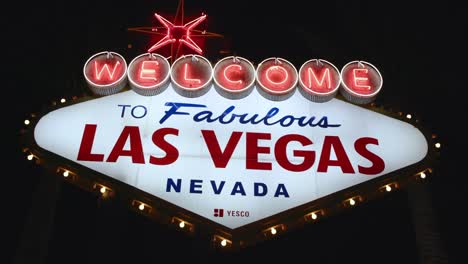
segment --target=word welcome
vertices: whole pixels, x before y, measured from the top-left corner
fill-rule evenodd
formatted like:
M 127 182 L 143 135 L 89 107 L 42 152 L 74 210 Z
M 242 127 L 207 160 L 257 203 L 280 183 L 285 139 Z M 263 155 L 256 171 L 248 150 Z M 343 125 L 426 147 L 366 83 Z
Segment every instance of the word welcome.
M 85 64 L 83 72 L 89 86 L 96 94 L 107 95 L 120 91 L 126 84 L 128 79 L 133 90 L 141 95 L 152 96 L 159 94 L 172 82 L 181 95 L 188 97 L 197 97 L 203 95 L 211 86 L 212 80 L 222 95 L 234 98 L 245 96 L 257 84 L 264 96 L 270 99 L 277 100 L 291 94 L 298 85 L 303 95 L 312 101 L 321 102 L 327 101 L 334 97 L 339 89 L 346 94 L 345 98 L 358 103 L 366 103 L 374 99 L 382 85 L 382 77 L 377 68 L 368 62 L 362 61 L 353 61 L 345 65 L 340 72 L 332 63 L 319 59 L 313 59 L 306 62 L 297 70 L 291 62 L 281 58 L 269 58 L 263 61 L 255 68 L 252 63 L 243 58 L 233 56 L 222 59 L 213 67 L 207 59 L 198 55 L 191 55 L 180 57 L 171 66 L 164 56 L 153 53 L 145 53 L 135 58 L 128 67 L 123 57 L 115 52 L 102 52 L 91 56 Z

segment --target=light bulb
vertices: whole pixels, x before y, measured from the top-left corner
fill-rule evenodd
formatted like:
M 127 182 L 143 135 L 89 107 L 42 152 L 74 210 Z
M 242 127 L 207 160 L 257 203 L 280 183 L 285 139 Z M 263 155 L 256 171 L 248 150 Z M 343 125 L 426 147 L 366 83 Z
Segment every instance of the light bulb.
M 221 246 L 225 247 L 227 244 L 227 242 L 224 238 L 221 242 Z
M 315 220 L 316 218 L 317 220 L 317 214 L 313 213 L 311 214 L 311 218 Z
M 274 235 L 278 232 L 277 231 L 275 228 L 271 228 L 271 234 Z

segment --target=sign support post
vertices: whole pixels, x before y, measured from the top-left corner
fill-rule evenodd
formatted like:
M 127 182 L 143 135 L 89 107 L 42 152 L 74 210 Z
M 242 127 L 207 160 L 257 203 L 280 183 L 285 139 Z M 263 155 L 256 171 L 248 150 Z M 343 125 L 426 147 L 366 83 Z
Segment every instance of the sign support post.
M 419 255 L 420 263 L 435 263 L 439 264 L 448 263 L 448 257 L 445 250 L 444 245 L 442 245 L 441 239 L 433 209 L 429 194 L 427 189 L 428 187 L 424 185 L 414 185 L 409 187 L 407 192 L 415 234 L 416 243 L 419 251 Z
M 36 263 L 38 264 L 45 263 L 54 222 L 55 215 L 56 211 L 57 201 L 59 197 L 62 183 L 60 179 L 50 174 L 46 169 L 41 169 L 40 172 L 41 176 L 37 187 L 32 197 L 31 205 L 28 216 L 24 224 L 24 228 L 20 237 L 16 253 L 14 257 L 13 263 L 17 264 L 24 263 Z

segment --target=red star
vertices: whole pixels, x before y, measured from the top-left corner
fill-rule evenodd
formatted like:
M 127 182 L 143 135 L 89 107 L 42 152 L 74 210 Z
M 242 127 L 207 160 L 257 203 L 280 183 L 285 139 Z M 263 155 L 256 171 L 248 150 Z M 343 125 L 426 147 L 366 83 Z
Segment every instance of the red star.
M 166 19 L 156 13 L 155 12 L 155 17 L 163 24 L 166 29 L 167 27 L 167 32 L 165 36 L 150 48 L 149 47 L 148 52 L 151 52 L 160 48 L 168 44 L 172 44 L 173 43 L 178 42 L 178 50 L 182 44 L 183 44 L 200 54 L 202 53 L 202 49 L 190 38 L 191 30 L 201 23 L 206 17 L 206 15 L 203 15 L 183 25 L 175 25 Z
M 198 30 L 194 28 L 205 20 L 207 16 L 203 14 L 190 22 L 184 24 L 184 0 L 179 0 L 179 2 L 174 20 L 172 23 L 158 14 L 154 14 L 158 20 L 163 26 L 161 27 L 143 27 L 129 28 L 128 31 L 133 31 L 162 36 L 164 37 L 151 47 L 147 52 L 151 52 L 169 44 L 171 45 L 170 61 L 173 61 L 182 55 L 181 46 L 184 45 L 200 54 L 204 51 L 194 42 L 192 38 L 223 37 L 222 35 L 214 33 L 208 32 L 205 30 Z

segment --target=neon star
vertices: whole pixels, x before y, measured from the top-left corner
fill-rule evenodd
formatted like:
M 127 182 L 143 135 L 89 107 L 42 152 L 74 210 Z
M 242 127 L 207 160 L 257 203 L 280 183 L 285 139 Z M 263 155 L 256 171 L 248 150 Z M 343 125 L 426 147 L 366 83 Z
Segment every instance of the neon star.
M 216 33 L 208 32 L 206 29 L 200 30 L 194 28 L 202 22 L 206 26 L 207 16 L 203 14 L 199 17 L 188 23 L 184 23 L 184 0 L 179 0 L 176 13 L 172 23 L 166 19 L 155 13 L 156 19 L 164 26 L 152 27 L 140 27 L 128 28 L 129 31 L 140 32 L 148 34 L 161 36 L 162 38 L 147 51 L 150 52 L 170 44 L 170 55 L 168 58 L 172 62 L 187 52 L 193 50 L 197 53 L 201 54 L 203 51 L 192 39 L 204 38 L 203 39 L 216 37 L 218 38 L 223 36 Z M 188 47 L 187 51 L 182 51 L 181 46 L 186 46 Z M 160 49 L 158 52 L 162 52 Z
M 156 13 L 155 12 L 155 16 L 166 29 L 167 27 L 167 32 L 165 36 L 154 45 L 148 49 L 148 52 L 152 52 L 168 44 L 178 42 L 179 47 L 183 44 L 200 54 L 202 53 L 202 49 L 191 39 L 190 35 L 192 30 L 204 20 L 206 19 L 206 15 L 203 15 L 183 25 L 175 25 L 166 19 Z

